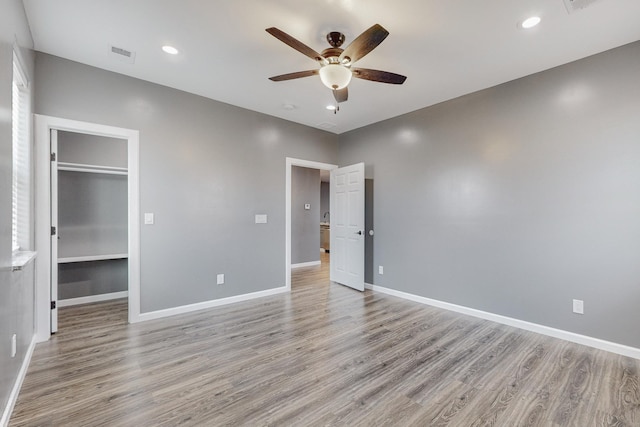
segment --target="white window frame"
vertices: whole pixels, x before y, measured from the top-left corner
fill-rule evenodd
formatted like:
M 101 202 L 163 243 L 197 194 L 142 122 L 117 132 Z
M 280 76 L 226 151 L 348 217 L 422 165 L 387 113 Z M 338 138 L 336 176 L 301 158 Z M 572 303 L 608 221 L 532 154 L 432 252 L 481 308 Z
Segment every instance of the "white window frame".
M 29 81 L 21 60 L 14 48 L 13 57 L 12 102 L 12 252 L 14 256 L 20 252 L 30 250 L 32 246 L 32 212 L 31 205 L 32 183 L 31 104 L 31 98 Z

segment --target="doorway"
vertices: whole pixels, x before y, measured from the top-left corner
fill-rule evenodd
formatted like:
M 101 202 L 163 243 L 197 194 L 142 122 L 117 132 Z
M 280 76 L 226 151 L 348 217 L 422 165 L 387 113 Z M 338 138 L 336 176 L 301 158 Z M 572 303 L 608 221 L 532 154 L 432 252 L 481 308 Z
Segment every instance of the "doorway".
M 36 285 L 36 340 L 40 342 L 48 340 L 52 331 L 56 331 L 57 311 L 57 282 L 59 254 L 57 248 L 57 216 L 57 194 L 52 194 L 51 190 L 57 187 L 57 153 L 51 149 L 56 147 L 56 138 L 59 132 L 87 135 L 97 138 L 109 138 L 126 141 L 126 148 L 123 155 L 126 159 L 126 183 L 119 182 L 120 188 L 126 189 L 126 197 L 127 211 L 122 218 L 124 222 L 126 241 L 120 242 L 122 248 L 106 254 L 92 254 L 78 257 L 64 256 L 66 263 L 107 261 L 122 264 L 122 257 L 126 255 L 127 262 L 124 272 L 128 286 L 128 321 L 132 323 L 139 320 L 140 308 L 140 271 L 139 248 L 140 243 L 139 216 L 139 188 L 138 165 L 139 138 L 138 131 L 90 123 L 39 115 L 35 115 L 36 193 L 36 246 L 38 253 L 36 261 L 37 280 Z M 109 181 L 123 172 L 122 168 L 101 169 L 100 165 L 72 161 L 64 166 L 68 172 L 91 174 L 102 177 L 109 175 Z M 98 255 L 108 255 L 111 259 L 92 259 Z M 104 174 L 105 169 L 112 173 Z
M 292 222 L 292 261 L 292 286 L 302 282 L 305 276 L 312 275 L 319 281 L 323 276 L 316 273 L 323 270 L 327 282 L 329 281 L 330 253 L 330 175 L 329 171 L 302 167 L 293 165 L 292 170 L 292 210 L 291 214 Z
M 330 171 L 337 168 L 337 165 L 291 158 L 286 158 L 286 211 L 285 241 L 286 261 L 285 269 L 286 279 L 286 289 L 291 292 L 292 248 L 292 217 L 292 187 L 293 169 L 295 166 L 312 169 L 320 170 L 322 176 L 324 171 Z M 320 223 L 317 224 L 318 238 L 320 231 Z M 322 254 L 328 262 L 328 253 Z M 325 212 L 320 212 L 320 219 L 324 215 Z M 316 250 L 320 250 L 319 244 Z
M 128 298 L 128 212 L 127 187 L 128 181 L 127 140 L 74 132 L 51 129 L 51 221 L 52 225 L 51 248 L 51 293 L 52 297 L 51 332 L 58 332 L 58 308 L 124 298 Z

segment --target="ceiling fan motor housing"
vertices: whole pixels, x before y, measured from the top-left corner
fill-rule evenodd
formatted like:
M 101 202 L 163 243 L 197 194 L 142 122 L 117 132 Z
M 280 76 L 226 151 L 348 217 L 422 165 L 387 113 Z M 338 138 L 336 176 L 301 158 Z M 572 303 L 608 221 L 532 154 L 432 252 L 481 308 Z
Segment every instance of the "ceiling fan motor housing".
M 323 50 L 321 54 L 323 58 L 324 58 L 330 63 L 340 63 L 339 58 L 343 51 L 343 49 L 334 47 L 332 48 L 328 48 Z

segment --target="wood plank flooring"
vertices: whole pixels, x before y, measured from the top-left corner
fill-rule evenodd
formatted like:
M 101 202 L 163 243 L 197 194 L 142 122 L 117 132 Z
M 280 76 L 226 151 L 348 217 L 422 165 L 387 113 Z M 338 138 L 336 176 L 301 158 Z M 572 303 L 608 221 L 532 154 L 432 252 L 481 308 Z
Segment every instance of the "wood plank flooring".
M 9 426 L 282 426 L 640 426 L 640 361 L 369 291 L 361 293 L 329 282 L 325 265 L 294 270 L 291 293 L 128 326 L 125 300 L 60 309 L 60 332 L 47 343 L 38 344 Z

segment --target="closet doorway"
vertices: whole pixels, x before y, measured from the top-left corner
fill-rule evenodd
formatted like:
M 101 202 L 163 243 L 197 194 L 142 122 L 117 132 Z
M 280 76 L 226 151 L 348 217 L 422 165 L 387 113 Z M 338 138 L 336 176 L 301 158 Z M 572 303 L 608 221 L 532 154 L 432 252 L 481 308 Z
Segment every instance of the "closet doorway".
M 36 194 L 38 205 L 36 212 L 36 227 L 39 233 L 36 243 L 38 249 L 37 312 L 38 340 L 43 341 L 57 331 L 57 311 L 59 307 L 128 297 L 128 322 L 136 322 L 139 316 L 139 213 L 138 168 L 138 131 L 43 116 L 36 116 Z
M 52 269 L 52 301 L 57 303 L 52 307 L 51 333 L 58 332 L 57 309 L 63 307 L 128 297 L 128 206 L 127 189 L 128 183 L 127 140 L 53 129 L 51 135 L 52 161 L 51 165 Z

